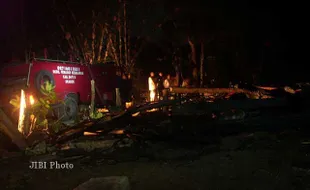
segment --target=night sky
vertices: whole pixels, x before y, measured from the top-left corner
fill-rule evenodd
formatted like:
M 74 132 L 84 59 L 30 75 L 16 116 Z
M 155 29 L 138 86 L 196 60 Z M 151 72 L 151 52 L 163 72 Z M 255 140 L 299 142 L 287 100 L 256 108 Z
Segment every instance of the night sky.
M 189 34 L 207 39 L 215 33 L 218 38 L 236 33 L 242 37 L 238 37 L 245 45 L 247 60 L 247 66 L 254 67 L 263 61 L 267 68 L 266 75 L 276 75 L 283 78 L 295 78 L 301 80 L 308 79 L 306 67 L 308 63 L 306 51 L 308 35 L 306 31 L 306 12 L 303 11 L 302 5 L 296 5 L 288 2 L 256 1 L 202 1 L 195 0 L 187 1 L 165 1 L 161 0 L 155 1 L 137 1 L 129 1 L 132 8 L 129 12 L 131 19 L 131 28 L 133 36 L 147 36 L 151 44 L 157 44 L 156 46 L 163 46 L 164 42 L 171 37 L 175 38 L 178 43 L 186 45 L 186 38 L 182 38 L 182 34 Z M 23 44 L 32 44 L 33 49 L 38 49 L 58 43 L 63 40 L 52 7 L 54 1 L 24 0 L 1 0 L 0 8 L 1 20 L 0 40 L 1 44 L 1 58 L 2 62 L 12 59 L 12 56 L 18 56 L 23 49 Z M 88 14 L 93 9 L 100 9 L 98 2 L 94 1 L 71 0 L 73 6 L 78 15 Z M 172 27 L 173 23 L 177 23 L 178 29 Z M 58 4 L 62 4 L 62 0 L 56 0 Z M 22 36 L 21 25 L 25 29 Z M 149 57 L 145 53 L 141 57 Z M 109 5 L 113 10 L 112 1 Z

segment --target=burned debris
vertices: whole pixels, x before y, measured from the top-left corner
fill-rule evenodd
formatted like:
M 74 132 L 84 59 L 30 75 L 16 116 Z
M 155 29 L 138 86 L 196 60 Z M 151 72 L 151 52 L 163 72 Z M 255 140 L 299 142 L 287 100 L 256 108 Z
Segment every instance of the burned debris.
M 138 101 L 142 98 L 132 96 L 132 81 L 126 76 L 120 79 L 114 67 L 109 65 L 103 67 L 64 64 L 59 61 L 40 61 L 34 59 L 28 73 L 22 74 L 29 76 L 29 84 L 40 84 L 40 89 L 35 85 L 28 89 L 26 84 L 9 95 L 16 95 L 11 101 L 8 97 L 1 99 L 16 110 L 15 114 L 8 114 L 8 106 L 1 108 L 1 132 L 7 136 L 5 144 L 13 143 L 26 158 L 37 168 L 42 167 L 49 163 L 58 164 L 60 168 L 69 166 L 69 162 L 87 165 L 98 164 L 114 165 L 121 162 L 142 160 L 151 161 L 178 162 L 175 167 L 187 165 L 188 160 L 194 161 L 205 155 L 218 151 L 236 151 L 251 148 L 257 146 L 253 141 L 266 142 L 265 146 L 272 147 L 277 146 L 278 138 L 288 131 L 297 129 L 284 124 L 291 122 L 299 123 L 310 116 L 308 109 L 309 101 L 309 86 L 305 84 L 297 84 L 291 87 L 287 86 L 272 87 L 253 85 L 235 85 L 228 88 L 215 88 L 190 86 L 189 83 L 180 87 L 173 82 L 169 74 L 157 81 L 152 73 L 146 82 L 150 86 L 145 93 L 146 101 Z M 99 179 L 94 179 L 75 188 L 82 189 L 90 185 L 95 181 L 95 185 L 111 183 L 111 180 Z M 1 152 L 1 156 L 6 160 L 17 155 L 6 150 Z M 128 188 L 128 179 L 119 178 L 124 182 L 113 182 L 119 188 L 125 182 L 124 188 Z M 9 74 L 0 75 L 4 78 L 11 78 L 14 72 Z M 283 123 L 281 127 L 272 126 L 275 123 Z M 110 81 L 109 85 L 102 87 L 106 80 Z M 3 88 L 11 88 L 11 85 L 3 84 Z M 58 77 L 62 70 L 65 77 Z M 39 69 L 44 66 L 44 73 Z M 20 67 L 27 68 L 23 63 Z M 11 69 L 8 66 L 4 72 Z M 5 92 L 2 97 L 9 94 Z M 14 71 L 19 66 L 14 66 Z M 71 80 L 76 82 L 67 82 Z M 307 129 L 298 129 L 303 131 Z
M 296 83 L 296 81 L 307 81 L 306 69 L 295 58 L 303 54 L 290 51 L 298 47 L 289 48 L 300 34 L 294 36 L 285 24 L 285 33 L 274 31 L 282 22 L 276 20 L 284 15 L 268 16 L 274 13 L 260 6 L 244 8 L 245 3 L 231 2 L 227 7 L 222 3 L 198 2 L 182 3 L 178 2 L 124 1 L 95 1 L 91 3 L 82 1 L 48 1 L 35 4 L 27 2 L 18 5 L 18 10 L 6 13 L 9 25 L 3 27 L 1 34 L 8 28 L 6 40 L 2 44 L 6 50 L 0 57 L 2 65 L 0 72 L 0 164 L 2 168 L 0 188 L 12 189 L 100 189 L 239 189 L 309 189 L 309 119 L 310 83 Z M 288 39 L 289 34 L 293 36 L 292 44 Z

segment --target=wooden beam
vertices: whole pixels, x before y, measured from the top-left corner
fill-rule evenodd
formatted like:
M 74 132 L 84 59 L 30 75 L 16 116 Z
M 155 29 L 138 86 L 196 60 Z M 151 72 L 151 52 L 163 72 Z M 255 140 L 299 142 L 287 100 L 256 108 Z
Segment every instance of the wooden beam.
M 288 101 L 284 98 L 276 98 L 272 99 L 258 99 L 236 100 L 223 100 L 215 102 L 209 103 L 210 102 L 205 102 L 203 108 L 201 108 L 198 112 L 195 108 L 195 105 L 194 106 L 192 102 L 183 104 L 184 108 L 178 109 L 173 110 L 172 114 L 175 115 L 192 115 L 194 114 L 202 111 L 204 113 L 211 113 L 216 112 L 225 111 L 233 109 L 249 110 L 253 110 L 266 108 L 270 108 L 285 107 L 290 105 Z M 188 106 L 193 107 L 194 109 L 189 109 Z
M 219 93 L 242 93 L 251 94 L 255 93 L 248 90 L 236 88 L 191 88 L 175 87 L 171 87 L 169 92 L 182 94 L 193 93 L 198 93 L 196 94 L 204 93 L 208 93 L 212 94 Z

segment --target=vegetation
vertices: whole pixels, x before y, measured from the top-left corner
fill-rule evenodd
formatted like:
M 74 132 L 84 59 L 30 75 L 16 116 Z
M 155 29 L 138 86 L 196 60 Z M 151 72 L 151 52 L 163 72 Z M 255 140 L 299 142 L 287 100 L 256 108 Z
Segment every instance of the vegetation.
M 95 111 L 90 113 L 90 118 L 95 119 L 99 119 L 103 117 L 104 115 L 104 114 L 100 112 L 96 109 L 95 110 Z
M 48 114 L 51 110 L 51 105 L 54 104 L 59 103 L 59 101 L 56 96 L 56 94 L 54 90 L 55 86 L 48 82 L 45 83 L 45 84 L 41 86 L 41 90 L 42 96 L 37 100 L 33 102 L 33 104 L 29 103 L 27 106 L 25 124 L 26 122 L 26 128 L 28 128 L 28 136 L 32 132 L 37 129 L 41 130 L 45 130 L 49 129 L 49 124 L 47 118 Z M 12 111 L 16 111 L 19 110 L 20 106 L 20 96 L 16 96 L 15 98 L 10 101 L 10 104 L 14 106 L 14 110 Z M 53 132 L 58 132 L 59 130 L 60 125 L 56 124 L 59 123 L 59 119 L 57 122 L 53 124 L 52 131 Z

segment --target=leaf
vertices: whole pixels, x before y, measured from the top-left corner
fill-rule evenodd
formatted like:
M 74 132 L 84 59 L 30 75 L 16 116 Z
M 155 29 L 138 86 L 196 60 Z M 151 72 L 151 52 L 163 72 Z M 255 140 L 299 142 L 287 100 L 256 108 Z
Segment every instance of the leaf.
M 45 100 L 43 98 L 39 98 L 39 102 L 43 105 L 45 104 Z
M 49 110 L 45 108 L 46 109 L 41 109 L 40 113 L 42 113 L 40 114 L 44 116 L 42 117 L 46 117 L 48 113 Z
M 12 105 L 15 107 L 19 107 L 20 105 L 19 101 L 18 103 L 17 100 L 11 100 L 10 103 Z
M 11 99 L 9 103 L 12 105 L 13 105 L 14 109 L 13 107 L 13 113 L 19 110 L 20 106 L 20 98 L 17 94 L 14 99 Z

